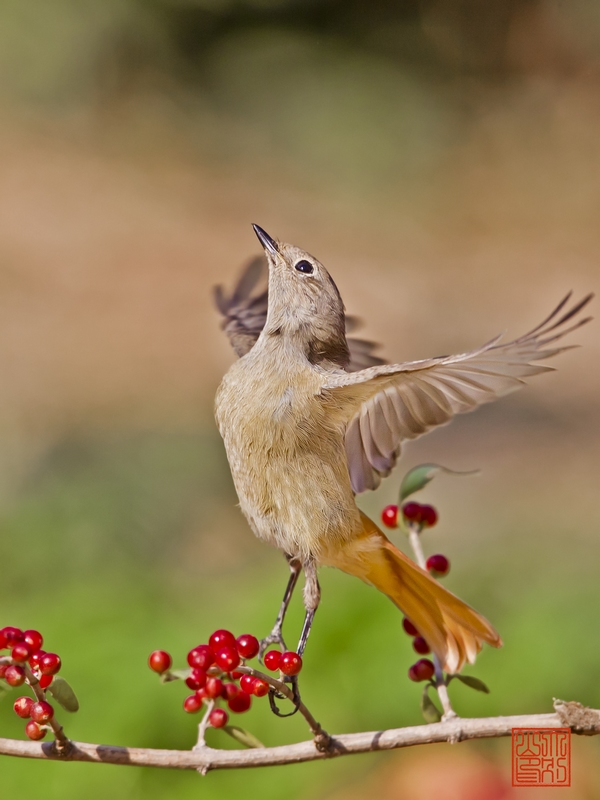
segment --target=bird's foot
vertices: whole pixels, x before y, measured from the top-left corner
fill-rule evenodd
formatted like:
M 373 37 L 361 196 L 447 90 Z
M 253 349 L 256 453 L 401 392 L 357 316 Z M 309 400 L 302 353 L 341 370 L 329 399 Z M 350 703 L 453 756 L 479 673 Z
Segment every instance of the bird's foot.
M 293 698 L 287 698 L 282 694 L 273 689 L 270 690 L 269 695 L 269 699 L 271 711 L 277 716 L 282 717 L 288 717 L 294 715 L 299 709 L 301 702 L 297 676 L 292 676 L 284 678 L 284 683 L 289 684 L 292 690 Z M 294 709 L 288 713 L 282 713 L 276 703 L 276 699 L 290 699 L 294 705 Z

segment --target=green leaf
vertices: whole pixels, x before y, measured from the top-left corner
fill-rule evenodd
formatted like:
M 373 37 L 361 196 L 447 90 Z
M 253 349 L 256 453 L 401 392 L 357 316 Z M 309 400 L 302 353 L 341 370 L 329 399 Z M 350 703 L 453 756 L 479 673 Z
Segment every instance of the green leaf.
M 424 718 L 427 723 L 431 723 L 440 722 L 442 715 L 429 696 L 428 692 L 430 684 L 426 684 L 424 688 L 421 700 L 421 710 Z
M 46 691 L 50 693 L 59 704 L 67 711 L 73 713 L 79 711 L 79 702 L 70 684 L 63 677 L 55 677 Z
M 451 677 L 457 679 L 463 683 L 471 688 L 484 693 L 489 694 L 490 690 L 486 684 L 481 680 L 473 676 L 456 674 Z
M 237 726 L 228 725 L 222 729 L 237 741 L 249 748 L 263 748 L 264 744 L 256 737 L 251 733 Z
M 422 464 L 410 470 L 404 477 L 400 489 L 400 503 L 402 503 L 406 498 L 422 489 L 440 472 L 447 474 L 460 476 L 477 474 L 480 470 L 475 470 L 463 472 L 455 471 L 440 465 L 434 464 Z

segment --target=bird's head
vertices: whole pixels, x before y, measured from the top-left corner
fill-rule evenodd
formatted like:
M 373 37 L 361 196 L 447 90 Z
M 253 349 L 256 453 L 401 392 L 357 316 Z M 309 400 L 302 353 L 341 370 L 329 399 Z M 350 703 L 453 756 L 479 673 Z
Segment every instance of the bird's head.
M 306 353 L 312 364 L 327 361 L 343 367 L 349 362 L 349 355 L 345 332 L 345 311 L 342 299 L 335 283 L 323 265 L 311 255 L 293 245 L 277 241 L 256 224 L 252 226 L 265 251 L 269 267 L 268 313 L 264 332 L 265 336 L 286 335 L 302 342 L 306 347 Z

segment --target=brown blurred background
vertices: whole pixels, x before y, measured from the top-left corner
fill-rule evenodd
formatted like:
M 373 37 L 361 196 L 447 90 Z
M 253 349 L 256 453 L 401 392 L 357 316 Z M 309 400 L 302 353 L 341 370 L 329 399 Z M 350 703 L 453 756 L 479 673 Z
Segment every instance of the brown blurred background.
M 82 694 L 82 710 L 67 729 L 75 738 L 147 746 L 190 747 L 195 719 L 183 718 L 175 688 L 156 686 L 144 665 L 149 650 L 164 646 L 180 656 L 219 625 L 265 634 L 286 580 L 282 559 L 253 539 L 238 510 L 212 414 L 213 394 L 232 357 L 210 297 L 214 283 L 232 284 L 242 263 L 258 250 L 250 222 L 313 253 L 333 272 L 350 312 L 365 319 L 364 334 L 383 343 L 388 359 L 411 359 L 473 347 L 504 330 L 516 335 L 539 321 L 567 291 L 598 291 L 600 239 L 600 6 L 590 0 L 125 0 L 5 1 L 0 11 L 0 423 L 0 567 L 5 623 L 42 628 L 63 655 L 66 673 Z M 438 479 L 422 496 L 440 509 L 441 523 L 425 543 L 428 552 L 447 552 L 454 565 L 446 584 L 486 613 L 503 633 L 505 649 L 484 654 L 474 671 L 492 685 L 490 698 L 455 689 L 459 713 L 480 715 L 550 710 L 553 695 L 598 706 L 597 582 L 600 335 L 595 322 L 572 337 L 582 347 L 555 360 L 559 372 L 410 446 L 399 471 L 361 505 L 374 515 L 396 496 L 402 471 L 429 459 L 457 469 L 482 468 L 478 479 Z M 507 743 L 472 744 L 240 775 L 189 776 L 3 760 L 3 785 L 22 788 L 36 770 L 52 798 L 111 793 L 116 797 L 218 796 L 243 790 L 269 798 L 337 798 L 371 794 L 420 800 L 426 775 L 438 767 L 449 779 L 432 790 L 440 800 L 513 797 Z M 353 730 L 419 722 L 418 689 L 404 678 L 412 657 L 396 611 L 367 587 L 327 572 L 323 576 L 324 601 L 309 647 L 305 694 L 328 729 Z M 573 798 L 600 798 L 597 743 L 576 740 Z M 243 722 L 272 744 L 304 736 L 302 726 L 255 708 Z M 23 735 L 6 702 L 0 712 L 4 735 Z M 289 624 L 292 641 L 301 616 L 297 607 Z

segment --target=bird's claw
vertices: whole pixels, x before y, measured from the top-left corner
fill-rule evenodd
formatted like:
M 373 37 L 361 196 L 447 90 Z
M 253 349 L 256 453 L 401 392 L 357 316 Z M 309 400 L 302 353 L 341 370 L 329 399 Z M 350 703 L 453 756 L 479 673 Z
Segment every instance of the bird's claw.
M 293 697 L 291 698 L 287 698 L 282 694 L 274 689 L 269 690 L 269 700 L 271 711 L 276 715 L 280 717 L 290 717 L 297 713 L 301 703 L 301 699 L 299 691 L 297 675 L 285 679 L 285 683 L 291 684 Z M 291 699 L 294 705 L 294 709 L 288 713 L 281 713 L 281 712 L 275 701 L 277 699 Z
M 287 651 L 287 647 L 283 638 L 281 628 L 276 626 L 271 632 L 271 633 L 260 641 L 258 658 L 260 663 L 263 664 L 263 657 L 268 648 L 272 645 L 275 644 L 279 645 L 283 652 Z
M 301 697 L 300 697 L 298 677 L 297 675 L 294 676 L 286 677 L 283 682 L 288 683 L 291 685 L 293 696 L 292 700 L 297 710 L 301 702 Z

